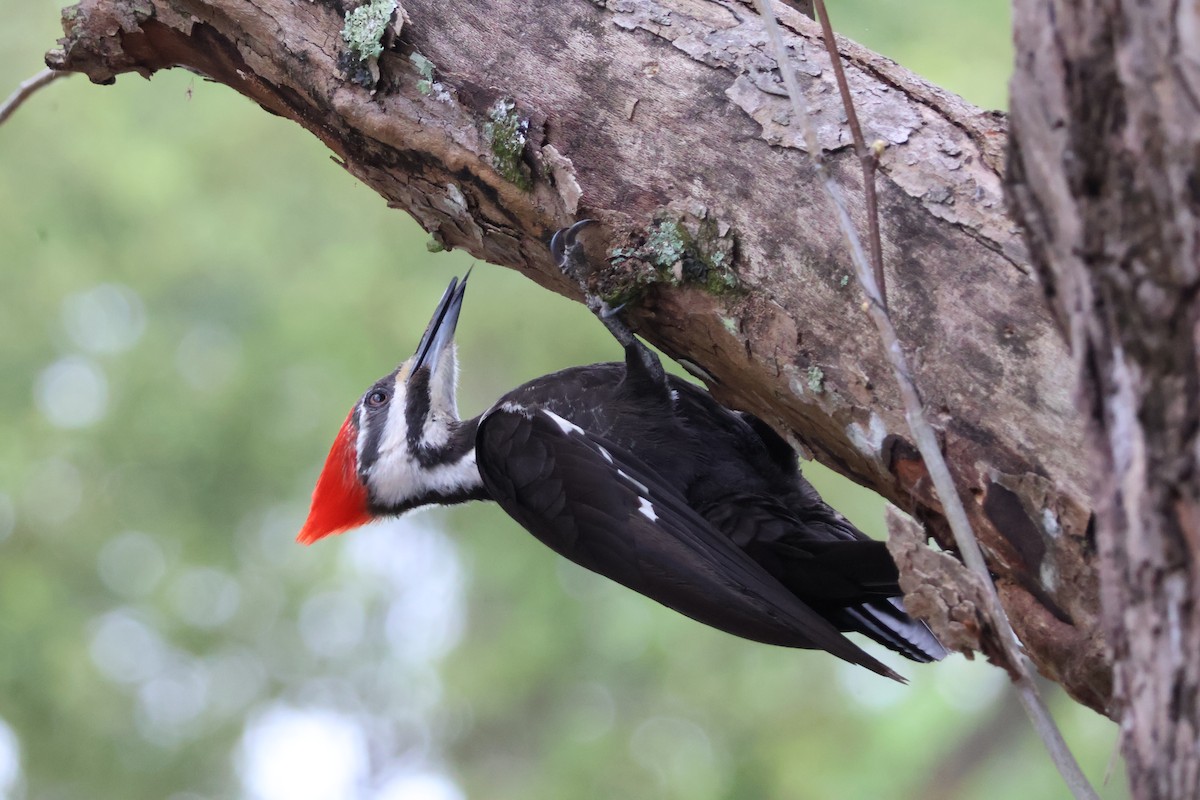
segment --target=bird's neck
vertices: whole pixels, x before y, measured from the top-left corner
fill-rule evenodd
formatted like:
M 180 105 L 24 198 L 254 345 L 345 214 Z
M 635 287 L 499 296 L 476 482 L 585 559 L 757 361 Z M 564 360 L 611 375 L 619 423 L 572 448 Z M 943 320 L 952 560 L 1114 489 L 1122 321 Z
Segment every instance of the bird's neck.
M 415 449 L 399 468 L 410 470 L 410 474 L 397 481 L 398 485 L 419 486 L 419 490 L 404 497 L 374 497 L 375 511 L 381 515 L 399 515 L 418 508 L 435 505 L 451 505 L 474 500 L 488 499 L 476 461 L 475 436 L 480 419 L 475 419 L 452 422 L 448 438 L 440 445 Z

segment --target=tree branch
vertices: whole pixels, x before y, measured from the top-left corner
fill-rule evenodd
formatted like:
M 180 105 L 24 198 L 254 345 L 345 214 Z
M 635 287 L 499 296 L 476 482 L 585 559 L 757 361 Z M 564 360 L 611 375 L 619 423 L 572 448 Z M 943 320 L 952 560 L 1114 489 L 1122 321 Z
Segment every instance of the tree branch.
M 350 172 L 418 220 L 439 243 L 515 269 L 562 294 L 576 293 L 552 265 L 544 243 L 551 231 L 584 214 L 606 224 L 610 249 L 600 288 L 609 296 L 637 295 L 628 312 L 639 332 L 671 354 L 704 367 L 720 400 L 755 413 L 807 446 L 818 459 L 880 493 L 927 524 L 945 547 L 953 546 L 922 462 L 908 440 L 903 407 L 857 293 L 846 286 L 852 269 L 809 165 L 791 151 L 810 147 L 789 120 L 788 102 L 756 15 L 739 0 L 631 0 L 611 4 L 577 1 L 530 7 L 514 1 L 446 6 L 428 0 L 403 2 L 407 23 L 384 44 L 375 75 L 346 54 L 339 3 L 292 0 L 86 0 L 71 12 L 61 49 L 47 56 L 52 68 L 84 72 L 101 84 L 121 73 L 185 66 L 219 81 L 320 136 Z M 843 40 L 847 82 L 868 139 L 888 142 L 878 169 L 882 248 L 900 335 L 917 353 L 913 366 L 954 476 L 1017 630 L 1039 669 L 1091 707 L 1104 710 L 1112 687 L 1098 622 L 1085 463 L 1079 449 L 1080 424 L 1070 399 L 1070 364 L 1027 265 L 1025 247 L 1004 212 L 1000 175 L 1006 139 L 1004 121 L 920 80 L 891 62 Z M 817 23 L 789 11 L 780 19 L 806 46 L 800 77 L 829 173 L 849 196 L 861 193 L 859 160 L 843 124 L 841 105 Z
M 70 74 L 49 69 L 44 69 L 35 75 L 19 84 L 17 88 L 0 104 L 0 124 L 4 123 L 21 105 L 40 89 L 60 78 L 65 77 Z

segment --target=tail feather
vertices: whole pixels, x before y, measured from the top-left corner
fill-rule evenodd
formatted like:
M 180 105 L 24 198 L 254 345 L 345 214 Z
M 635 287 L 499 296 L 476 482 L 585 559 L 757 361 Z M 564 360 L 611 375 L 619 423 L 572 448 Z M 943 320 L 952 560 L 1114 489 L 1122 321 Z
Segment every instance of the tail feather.
M 913 661 L 924 663 L 941 660 L 949 653 L 925 623 L 909 616 L 899 598 L 891 598 L 887 600 L 841 609 L 838 615 L 845 618 L 841 621 L 847 629 L 857 631 Z

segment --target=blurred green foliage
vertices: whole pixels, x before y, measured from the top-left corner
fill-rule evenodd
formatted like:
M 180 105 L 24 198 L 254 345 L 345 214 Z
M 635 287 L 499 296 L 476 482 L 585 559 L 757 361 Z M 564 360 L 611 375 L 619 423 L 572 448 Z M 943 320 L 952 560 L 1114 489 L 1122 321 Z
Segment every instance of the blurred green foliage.
M 668 798 L 1063 797 L 1061 783 L 1019 716 L 997 670 L 956 657 L 934 667 L 896 664 L 913 682 L 904 688 L 821 655 L 768 648 L 710 631 L 562 562 L 491 506 L 427 513 L 304 548 L 291 542 L 335 428 L 363 387 L 409 354 L 445 282 L 470 264 L 463 254 L 430 254 L 422 231 L 335 165 L 314 138 L 221 87 L 179 70 L 98 88 L 77 77 L 48 87 L 0 130 L 0 748 L 0 798 L 202 798 Z M 460 330 L 463 412 L 476 414 L 505 389 L 548 370 L 616 357 L 616 346 L 586 312 L 500 268 L 478 268 Z M 986 106 L 1002 106 L 1009 55 L 1007 11 L 1002 2 L 855 2 L 833 8 L 838 29 Z M 56 3 L 0 0 L 0 92 L 34 73 L 58 33 Z M 1100 777 L 1115 739 L 1114 726 L 1055 695 L 1055 704 L 1089 774 Z M 812 466 L 828 498 L 868 530 L 880 531 L 880 500 Z M 1103 795 L 1125 797 L 1119 777 Z

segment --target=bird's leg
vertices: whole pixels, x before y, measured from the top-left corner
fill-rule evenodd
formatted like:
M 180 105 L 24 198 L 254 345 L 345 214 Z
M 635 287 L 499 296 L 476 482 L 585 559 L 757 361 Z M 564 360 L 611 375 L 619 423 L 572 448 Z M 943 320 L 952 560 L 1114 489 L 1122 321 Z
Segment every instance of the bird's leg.
M 637 342 L 630 328 L 617 316 L 624 306 L 612 307 L 600 297 L 589 290 L 587 278 L 590 271 L 584 247 L 578 241 L 578 234 L 584 228 L 597 222 L 596 220 L 584 219 L 567 228 L 560 229 L 551 237 L 550 250 L 560 270 L 580 287 L 586 305 L 614 336 L 623 347 L 636 346 Z
M 636 338 L 629 326 L 618 316 L 625 304 L 613 308 L 599 296 L 590 291 L 587 279 L 590 272 L 585 249 L 578 240 L 579 231 L 597 221 L 590 219 L 584 219 L 567 228 L 560 229 L 551 237 L 550 250 L 560 270 L 580 287 L 586 305 L 605 326 L 625 349 L 627 368 L 644 371 L 644 377 L 662 388 L 664 392 L 668 391 L 666 374 L 658 357 Z

